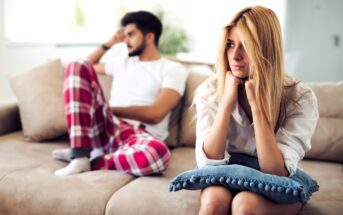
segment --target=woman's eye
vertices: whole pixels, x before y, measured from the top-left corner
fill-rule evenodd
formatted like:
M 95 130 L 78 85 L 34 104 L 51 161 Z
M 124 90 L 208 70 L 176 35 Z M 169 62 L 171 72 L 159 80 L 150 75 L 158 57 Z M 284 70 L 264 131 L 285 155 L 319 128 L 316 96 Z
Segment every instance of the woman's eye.
M 226 45 L 227 48 L 231 48 L 235 45 L 230 41 L 228 41 Z

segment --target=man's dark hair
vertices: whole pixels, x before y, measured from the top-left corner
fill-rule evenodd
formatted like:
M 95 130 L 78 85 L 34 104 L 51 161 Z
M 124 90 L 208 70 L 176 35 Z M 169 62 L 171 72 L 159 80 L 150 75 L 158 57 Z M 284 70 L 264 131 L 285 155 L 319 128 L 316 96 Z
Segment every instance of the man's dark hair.
M 155 36 L 155 43 L 157 47 L 158 45 L 159 39 L 162 32 L 162 24 L 158 17 L 151 13 L 146 11 L 138 11 L 136 12 L 130 12 L 125 15 L 121 20 L 121 25 L 125 27 L 126 25 L 131 24 L 135 24 L 140 31 L 145 35 L 150 32 L 152 32 Z

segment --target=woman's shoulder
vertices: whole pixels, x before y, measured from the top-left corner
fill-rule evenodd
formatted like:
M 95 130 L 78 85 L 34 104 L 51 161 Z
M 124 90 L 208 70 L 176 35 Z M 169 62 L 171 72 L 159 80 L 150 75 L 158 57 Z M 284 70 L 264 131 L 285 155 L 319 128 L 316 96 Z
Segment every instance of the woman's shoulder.
M 199 102 L 204 103 L 215 103 L 217 99 L 217 79 L 215 75 L 213 75 L 208 78 L 197 87 L 194 94 L 194 101 L 195 103 Z
M 289 76 L 285 78 L 285 84 L 283 102 L 286 112 L 291 113 L 298 114 L 302 113 L 308 115 L 314 116 L 317 115 L 318 109 L 317 99 L 315 94 L 313 90 L 309 87 L 304 84 L 304 83 L 294 79 L 294 78 Z
M 292 100 L 296 101 L 303 100 L 311 100 L 316 99 L 315 95 L 312 89 L 304 84 L 304 83 L 300 81 L 289 75 L 287 75 L 286 77 L 285 75 L 284 88 L 284 96 L 289 99 Z
M 217 78 L 215 76 L 211 76 L 209 77 L 197 87 L 196 91 L 199 93 L 204 93 L 212 90 L 216 90 L 217 86 Z

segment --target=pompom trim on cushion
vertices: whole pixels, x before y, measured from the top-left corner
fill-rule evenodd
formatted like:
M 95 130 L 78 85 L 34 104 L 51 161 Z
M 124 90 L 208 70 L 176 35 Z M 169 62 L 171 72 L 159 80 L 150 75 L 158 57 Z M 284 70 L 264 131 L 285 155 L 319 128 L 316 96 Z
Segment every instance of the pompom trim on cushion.
M 208 166 L 198 169 L 191 170 L 180 174 L 172 180 L 169 189 L 170 192 L 175 192 L 183 189 L 192 190 L 204 189 L 209 186 L 217 185 L 221 185 L 229 189 L 237 191 L 250 191 L 261 195 L 277 203 L 292 203 L 299 202 L 304 203 L 308 201 L 313 192 L 318 191 L 319 187 L 316 181 L 315 181 L 304 172 L 298 169 L 294 175 L 290 177 L 283 177 L 264 173 L 246 166 L 234 164 L 230 165 Z

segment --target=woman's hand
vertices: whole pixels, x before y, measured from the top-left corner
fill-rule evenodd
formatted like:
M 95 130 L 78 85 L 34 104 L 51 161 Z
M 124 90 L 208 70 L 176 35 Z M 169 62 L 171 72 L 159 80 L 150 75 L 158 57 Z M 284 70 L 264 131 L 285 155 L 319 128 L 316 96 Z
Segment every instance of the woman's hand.
M 221 99 L 221 103 L 224 102 L 225 104 L 226 105 L 232 108 L 236 103 L 238 99 L 238 86 L 239 84 L 243 84 L 244 82 L 243 80 L 234 76 L 231 71 L 227 71 L 225 79 L 225 85 L 223 94 Z

